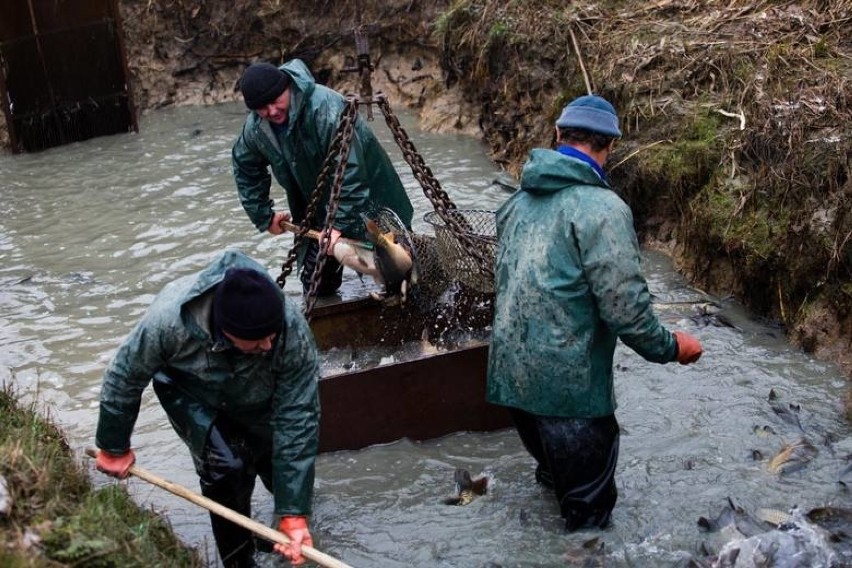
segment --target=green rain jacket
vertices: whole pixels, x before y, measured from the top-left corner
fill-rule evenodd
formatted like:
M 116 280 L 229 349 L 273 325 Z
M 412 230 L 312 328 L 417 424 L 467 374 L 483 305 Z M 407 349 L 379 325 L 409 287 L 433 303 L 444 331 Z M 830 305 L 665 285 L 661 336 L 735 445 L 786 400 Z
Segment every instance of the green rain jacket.
M 142 393 L 154 376 L 168 380 L 174 388 L 161 402 L 178 434 L 188 446 L 196 462 L 202 454 L 210 425 L 220 412 L 260 439 L 268 439 L 272 447 L 273 485 L 276 514 L 307 515 L 311 512 L 315 459 L 318 449 L 320 407 L 318 393 L 319 364 L 315 343 L 306 321 L 297 307 L 287 299 L 284 303 L 284 323 L 270 355 L 243 355 L 212 339 L 209 325 L 214 290 L 229 267 L 251 268 L 267 275 L 266 269 L 240 252 L 229 250 L 221 254 L 201 272 L 181 278 L 167 285 L 154 300 L 144 316 L 120 346 L 104 375 L 96 440 L 97 447 L 112 453 L 124 453 L 131 447 L 130 438 L 139 412 Z
M 268 230 L 273 214 L 273 201 L 270 197 L 271 178 L 268 166 L 279 184 L 284 187 L 293 221 L 299 224 L 304 217 L 325 157 L 336 132 L 345 101 L 339 93 L 316 83 L 302 60 L 294 59 L 279 67 L 292 78 L 291 100 L 286 131 L 276 135 L 268 121 L 251 111 L 232 150 L 233 171 L 241 203 L 252 222 L 261 232 Z M 360 115 L 356 118 L 355 127 L 334 225 L 346 237 L 364 240 L 365 228 L 359 213 L 373 214 L 381 207 L 387 207 L 394 211 L 406 226 L 410 227 L 413 214 L 413 208 L 391 160 Z M 321 229 L 325 222 L 329 190 L 327 190 L 310 225 Z M 329 188 L 334 179 L 329 179 Z
M 648 361 L 663 363 L 675 360 L 676 344 L 673 335 L 663 327 L 653 312 L 647 284 L 640 270 L 640 253 L 630 209 L 587 163 L 552 150 L 534 149 L 524 167 L 519 189 L 497 212 L 498 245 L 494 323 L 490 347 L 487 392 L 487 401 L 544 416 L 590 418 L 612 415 L 616 408 L 613 384 L 613 356 L 617 337 Z

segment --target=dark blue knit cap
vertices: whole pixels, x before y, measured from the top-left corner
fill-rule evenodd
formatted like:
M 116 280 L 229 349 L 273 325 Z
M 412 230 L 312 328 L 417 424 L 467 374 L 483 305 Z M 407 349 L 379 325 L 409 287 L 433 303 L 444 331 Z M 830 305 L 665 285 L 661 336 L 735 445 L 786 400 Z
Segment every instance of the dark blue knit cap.
M 614 108 L 606 99 L 596 95 L 586 95 L 577 98 L 568 104 L 563 110 L 559 118 L 556 122 L 556 126 L 560 128 L 573 128 L 582 129 L 614 138 L 620 138 L 622 134 L 619 128 L 618 117 Z
M 250 65 L 243 73 L 239 81 L 239 85 L 246 105 L 249 109 L 256 110 L 262 108 L 276 100 L 292 82 L 290 76 L 277 67 L 269 63 L 264 62 Z
M 241 340 L 259 340 L 281 331 L 283 322 L 283 302 L 278 287 L 265 275 L 255 270 L 242 268 L 229 268 L 222 281 L 216 288 L 213 305 L 215 320 L 222 330 Z

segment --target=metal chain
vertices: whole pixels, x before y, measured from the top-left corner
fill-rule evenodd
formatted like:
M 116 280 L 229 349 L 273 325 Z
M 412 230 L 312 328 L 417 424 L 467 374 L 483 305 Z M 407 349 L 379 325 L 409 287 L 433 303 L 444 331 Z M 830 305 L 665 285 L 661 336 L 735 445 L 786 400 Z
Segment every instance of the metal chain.
M 420 183 L 426 196 L 437 213 L 454 235 L 464 246 L 474 259 L 480 272 L 491 279 L 494 275 L 494 268 L 492 262 L 481 249 L 480 245 L 470 236 L 472 228 L 464 217 L 451 213 L 458 208 L 451 200 L 416 149 L 409 136 L 391 110 L 386 96 L 382 93 L 378 93 L 374 99 L 381 109 L 387 124 L 393 135 L 395 141 L 400 148 L 404 158 L 412 170 L 415 177 Z
M 354 95 L 347 95 L 345 107 L 335 136 L 330 146 L 300 227 L 295 236 L 293 245 L 277 279 L 279 286 L 283 288 L 287 276 L 291 273 L 297 257 L 298 248 L 309 230 L 332 167 L 336 162 L 335 178 L 328 204 L 326 218 L 319 244 L 318 256 L 306 300 L 305 315 L 309 322 L 316 299 L 316 294 L 327 255 L 326 250 L 330 237 L 353 135 L 355 121 L 358 115 L 358 105 L 365 102 Z M 492 262 L 481 249 L 480 245 L 471 236 L 472 228 L 465 218 L 452 213 L 457 209 L 415 147 L 407 133 L 391 110 L 386 95 L 379 93 L 366 104 L 378 104 L 394 139 L 428 199 L 439 216 L 472 256 L 480 272 L 488 277 L 493 277 L 494 273 Z
M 316 293 L 320 283 L 322 270 L 327 257 L 326 248 L 331 236 L 331 231 L 336 213 L 346 165 L 354 132 L 354 125 L 358 115 L 357 107 L 358 103 L 357 97 L 347 95 L 345 106 L 336 132 L 323 163 L 317 181 L 298 231 L 295 236 L 293 245 L 277 279 L 279 286 L 283 289 L 287 275 L 291 273 L 297 257 L 299 248 L 311 226 L 328 180 L 332 167 L 336 165 L 336 172 L 328 202 L 325 221 L 319 244 L 319 249 L 306 300 L 305 315 L 309 322 L 316 299 Z
M 334 181 L 328 203 L 324 228 L 319 243 L 319 250 L 306 301 L 305 314 L 306 319 L 310 322 L 312 311 L 317 299 L 317 291 L 321 280 L 321 276 L 327 257 L 327 246 L 331 239 L 331 233 L 338 205 L 352 140 L 354 133 L 354 126 L 358 113 L 358 101 L 356 96 L 347 96 L 346 103 L 336 137 L 340 137 L 340 147 Z
M 364 26 L 359 26 L 354 30 L 357 57 L 358 55 L 358 71 L 360 75 L 360 95 L 362 101 L 372 101 L 373 95 L 371 76 L 373 70 L 373 66 L 370 60 L 369 44 L 366 30 Z M 372 107 L 372 103 L 366 105 L 367 120 L 373 121 Z

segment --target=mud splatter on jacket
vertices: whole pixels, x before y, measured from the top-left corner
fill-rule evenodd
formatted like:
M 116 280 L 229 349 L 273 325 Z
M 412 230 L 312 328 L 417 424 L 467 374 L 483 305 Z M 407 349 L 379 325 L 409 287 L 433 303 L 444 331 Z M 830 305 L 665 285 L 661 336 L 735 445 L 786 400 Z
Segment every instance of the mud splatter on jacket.
M 599 417 L 613 414 L 616 408 L 612 371 L 613 355 L 617 338 L 649 361 L 664 363 L 674 360 L 677 348 L 672 334 L 662 326 L 652 310 L 650 294 L 640 268 L 640 253 L 630 209 L 587 163 L 551 150 L 535 149 L 523 169 L 520 188 L 497 212 L 499 246 L 496 264 L 496 303 L 489 357 L 487 401 L 521 409 L 534 414 L 557 417 Z
M 251 111 L 232 150 L 233 171 L 241 203 L 249 217 L 259 231 L 267 231 L 272 218 L 273 201 L 270 197 L 271 178 L 268 165 L 278 183 L 285 188 L 290 211 L 296 224 L 302 220 L 328 150 L 334 137 L 346 101 L 339 93 L 317 84 L 302 60 L 294 59 L 279 67 L 292 78 L 291 101 L 286 130 L 276 136 L 268 121 Z M 359 213 L 372 214 L 381 207 L 391 208 L 408 227 L 411 223 L 413 208 L 389 157 L 360 115 L 357 119 L 334 225 L 346 237 L 364 240 L 364 224 Z M 325 222 L 327 200 L 326 196 L 312 221 L 312 227 L 321 228 Z
M 139 412 L 142 393 L 155 375 L 167 376 L 174 387 L 172 396 L 160 402 L 170 413 L 181 417 L 182 428 L 175 425 L 196 460 L 201 456 L 210 426 L 219 413 L 223 413 L 251 433 L 270 442 L 273 449 L 273 482 L 276 514 L 309 515 L 311 510 L 320 416 L 318 389 L 319 366 L 315 343 L 308 325 L 297 306 L 287 299 L 284 303 L 284 322 L 271 353 L 265 356 L 247 355 L 214 344 L 209 324 L 214 290 L 230 267 L 251 268 L 267 274 L 264 267 L 238 251 L 229 250 L 221 254 L 201 272 L 181 278 L 165 286 L 153 301 L 145 314 L 120 346 L 105 373 L 100 398 L 100 412 L 96 438 L 97 447 L 113 453 L 123 453 L 131 447 L 130 439 Z

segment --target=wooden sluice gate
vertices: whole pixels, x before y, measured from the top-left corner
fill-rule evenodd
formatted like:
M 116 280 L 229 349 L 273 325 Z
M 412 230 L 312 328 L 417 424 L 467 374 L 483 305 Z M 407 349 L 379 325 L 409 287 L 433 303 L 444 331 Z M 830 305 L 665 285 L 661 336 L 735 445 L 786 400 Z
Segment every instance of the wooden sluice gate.
M 13 152 L 32 152 L 94 137 L 138 130 L 125 53 L 121 23 L 116 0 L 4 0 L 3 16 L 0 20 L 0 96 Z

